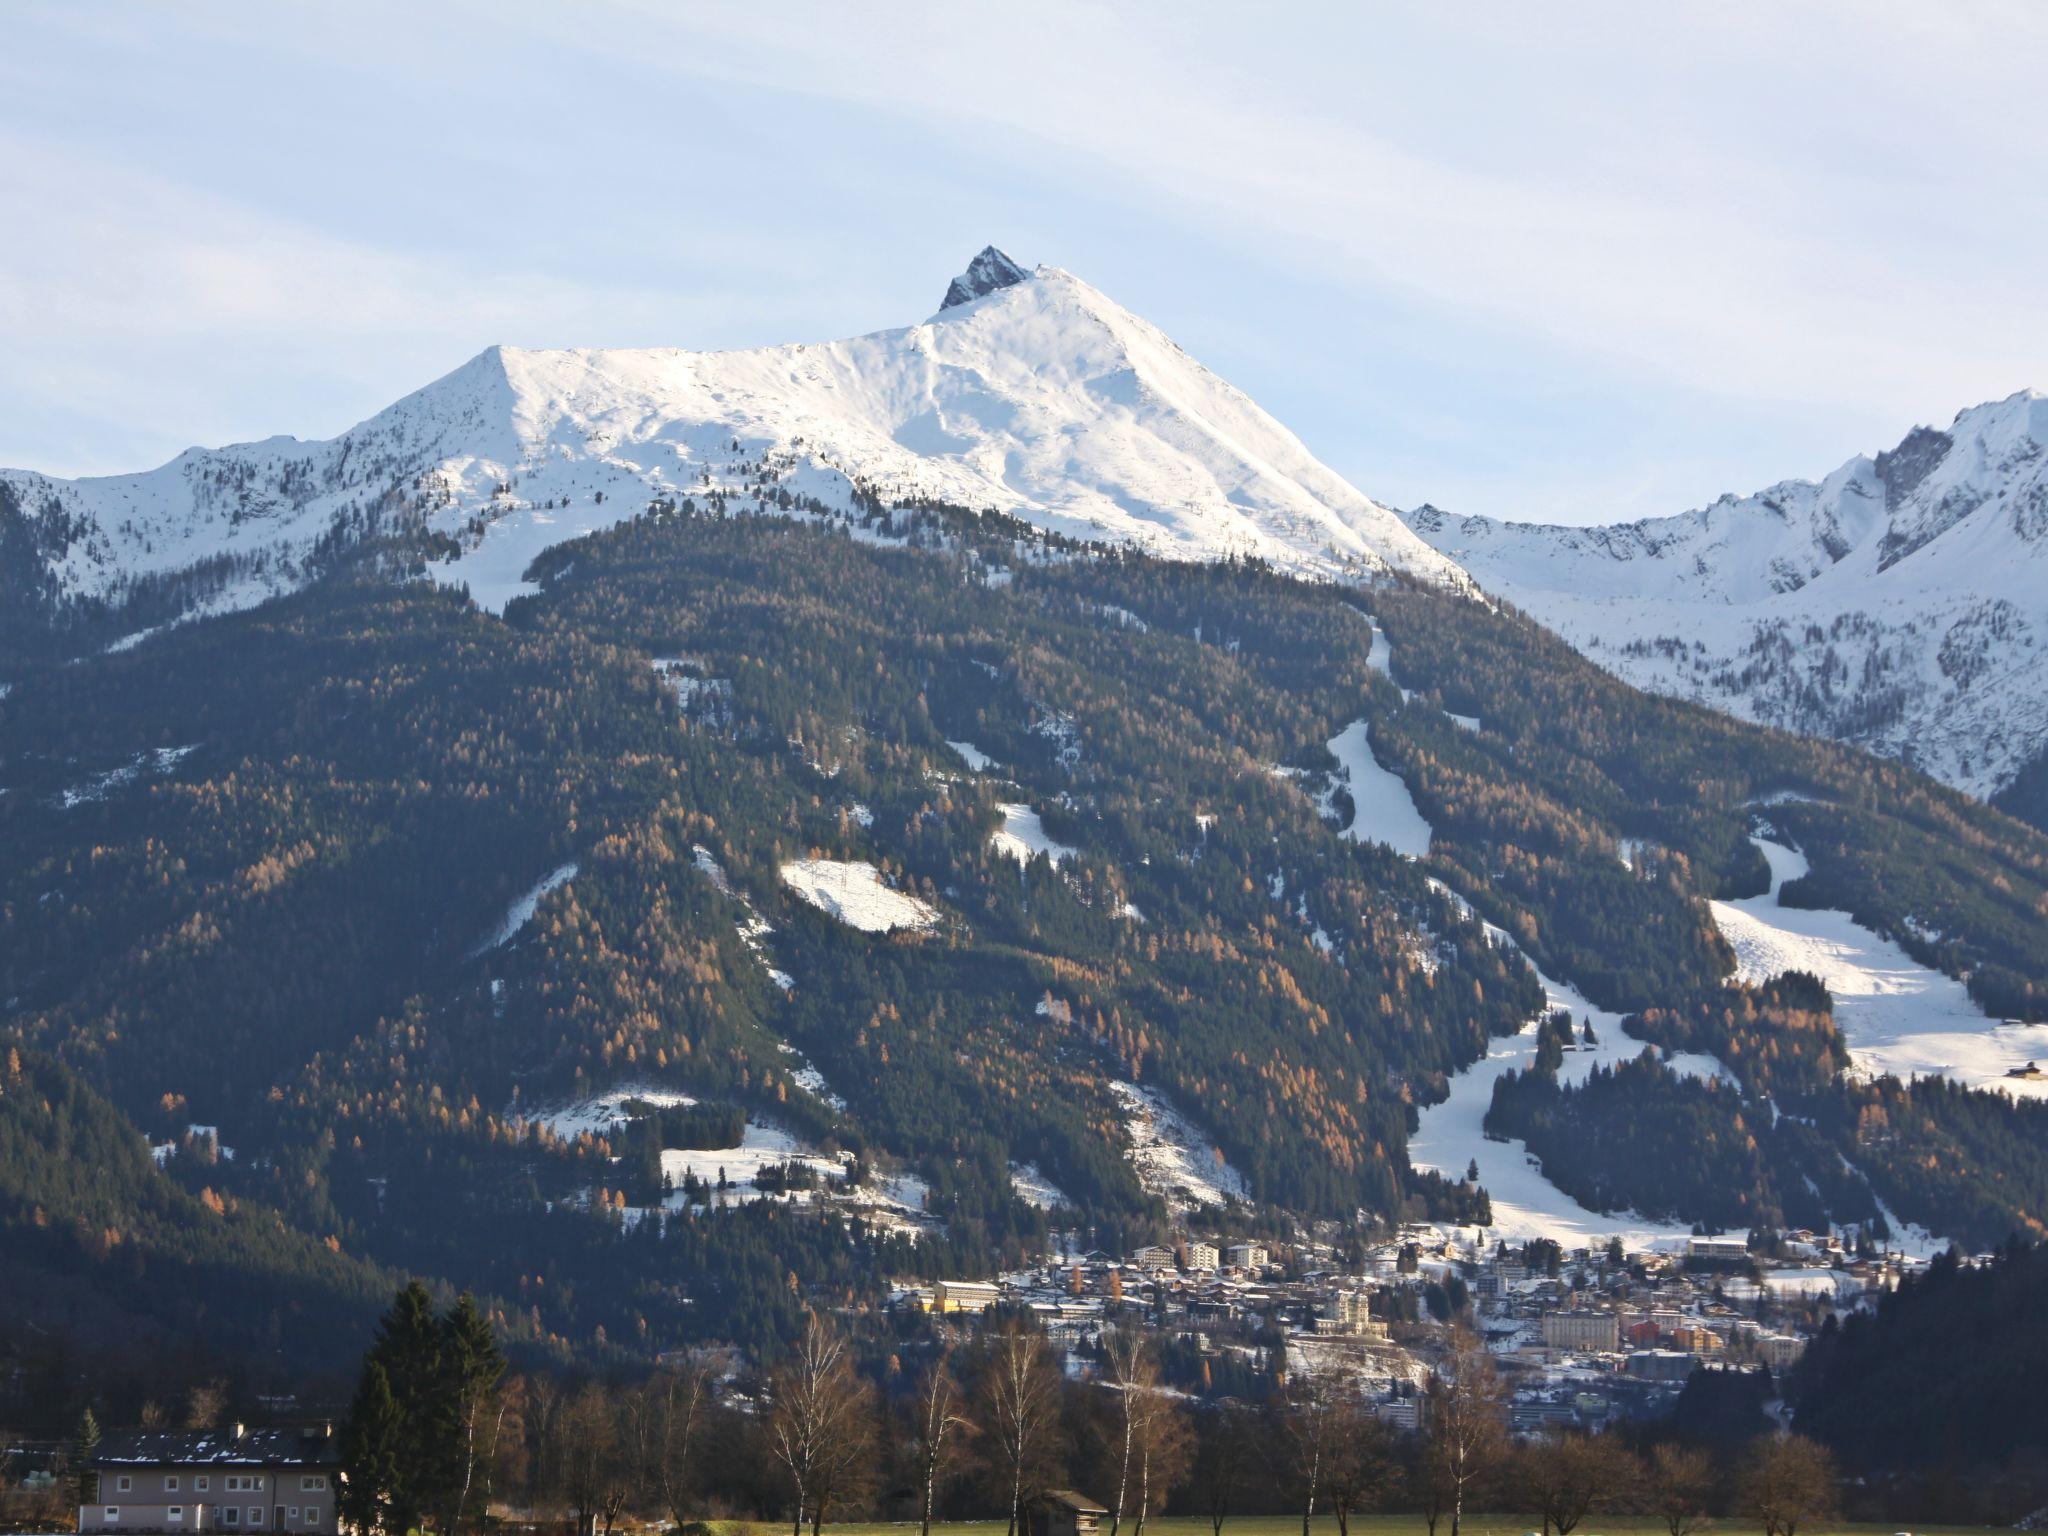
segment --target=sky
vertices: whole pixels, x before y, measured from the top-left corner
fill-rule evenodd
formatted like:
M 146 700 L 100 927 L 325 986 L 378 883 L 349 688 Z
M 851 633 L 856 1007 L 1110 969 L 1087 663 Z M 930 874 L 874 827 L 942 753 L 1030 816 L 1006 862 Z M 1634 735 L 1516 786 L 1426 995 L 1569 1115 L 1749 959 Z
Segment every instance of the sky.
M 920 321 L 982 244 L 1069 269 L 1150 320 L 1261 403 L 1364 491 L 1389 504 L 1578 523 L 1662 514 L 1832 467 L 1976 402 L 2047 384 L 2048 8 L 2030 3 L 1574 3 L 949 5 L 490 0 L 330 4 L 7 0 L 0 33 L 0 464 L 74 475 L 146 468 L 193 444 L 336 433 L 492 344 L 735 347 L 842 336 Z

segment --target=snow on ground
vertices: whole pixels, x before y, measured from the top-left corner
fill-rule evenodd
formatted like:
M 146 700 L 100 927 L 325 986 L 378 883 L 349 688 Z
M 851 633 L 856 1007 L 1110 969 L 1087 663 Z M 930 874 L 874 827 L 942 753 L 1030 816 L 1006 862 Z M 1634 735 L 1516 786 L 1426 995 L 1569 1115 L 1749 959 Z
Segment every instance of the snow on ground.
M 1071 714 L 1057 712 L 1044 715 L 1031 728 L 1032 732 L 1054 743 L 1056 761 L 1064 768 L 1073 769 L 1080 760 L 1079 730 Z
M 875 933 L 929 927 L 938 921 L 939 912 L 925 902 L 886 886 L 873 863 L 809 859 L 784 864 L 781 869 L 783 881 L 803 898 L 836 919 L 862 931 Z
M 765 941 L 775 930 L 759 913 L 748 898 L 734 888 L 722 866 L 708 848 L 700 843 L 692 847 L 693 865 L 708 878 L 721 893 L 738 902 L 747 914 L 736 926 L 741 939 L 762 963 L 771 981 L 786 994 L 794 987 L 794 977 L 774 966 Z
M 579 867 L 576 862 L 570 861 L 557 867 L 512 903 L 495 929 L 470 952 L 472 957 L 502 946 L 510 941 L 533 917 L 541 900 L 577 875 Z
M 68 810 L 98 800 L 136 780 L 145 772 L 168 774 L 188 755 L 197 749 L 197 743 L 176 747 L 150 749 L 140 753 L 129 763 L 93 776 L 78 788 L 64 790 L 61 795 L 61 806 Z
M 1375 623 L 1368 658 L 1368 665 L 1393 682 L 1390 658 L 1391 652 L 1391 643 L 1384 629 Z M 1411 690 L 1395 684 L 1404 702 L 1408 701 L 1412 696 Z
M 1039 1210 L 1051 1210 L 1070 1203 L 1062 1190 L 1047 1177 L 1035 1162 L 1010 1164 L 1010 1177 L 1016 1195 L 1026 1203 Z
M 1455 724 L 1468 731 L 1477 732 L 1482 729 L 1481 722 L 1477 717 L 1461 715 L 1447 710 L 1443 713 Z
M 1476 1159 L 1481 1183 L 1491 1198 L 1495 1233 L 1511 1241 L 1548 1237 L 1568 1248 L 1592 1245 L 1618 1233 L 1632 1247 L 1689 1236 L 1691 1225 L 1654 1222 L 1629 1212 L 1599 1213 L 1584 1206 L 1549 1182 L 1523 1142 L 1487 1140 L 1482 1127 L 1496 1081 L 1510 1070 L 1524 1070 L 1534 1064 L 1542 1013 L 1516 1035 L 1490 1041 L 1486 1057 L 1452 1078 L 1447 1100 L 1421 1110 L 1419 1127 L 1408 1148 L 1412 1164 L 1460 1180 Z M 1566 1052 L 1559 1073 L 1560 1082 L 1582 1082 L 1595 1065 L 1611 1065 L 1638 1057 L 1645 1046 L 1622 1031 L 1621 1015 L 1596 1008 L 1576 990 L 1536 972 L 1547 999 L 1544 1014 L 1562 1008 L 1581 1026 L 1590 1018 L 1598 1043 Z M 1682 1052 L 1668 1062 L 1673 1070 L 1696 1076 L 1716 1076 L 1720 1067 L 1709 1058 Z
M 135 648 L 166 626 L 158 625 L 144 628 L 118 638 L 104 647 L 104 654 L 119 654 Z
M 1371 753 L 1367 723 L 1362 719 L 1354 722 L 1326 745 L 1338 762 L 1353 803 L 1353 819 L 1343 834 L 1358 842 L 1375 841 L 1388 844 L 1397 852 L 1416 859 L 1428 855 L 1432 831 L 1417 808 L 1405 782 L 1397 775 L 1379 765 Z
M 1143 1185 L 1178 1208 L 1224 1204 L 1228 1199 L 1249 1200 L 1249 1187 L 1196 1125 L 1179 1112 L 1158 1091 L 1120 1080 L 1109 1083 L 1110 1090 L 1125 1110 L 1132 1145 L 1128 1154 Z
M 663 1202 L 665 1210 L 680 1211 L 690 1204 L 682 1185 L 691 1173 L 705 1186 L 705 1196 L 698 1206 L 729 1207 L 773 1199 L 796 1205 L 813 1204 L 822 1193 L 836 1205 L 854 1207 L 865 1219 L 892 1230 L 916 1232 L 934 1225 L 924 1213 L 930 1186 L 909 1172 L 872 1173 L 861 1187 L 846 1185 L 853 1154 L 823 1155 L 781 1127 L 749 1119 L 738 1147 L 718 1149 L 664 1149 L 661 1170 L 673 1189 Z M 762 1171 L 791 1163 L 811 1170 L 821 1181 L 820 1189 L 771 1192 L 755 1185 L 755 1177 Z
M 1026 804 L 1006 803 L 999 807 L 1004 817 L 1004 825 L 990 837 L 990 845 L 996 852 L 1015 859 L 1021 866 L 1037 855 L 1045 855 L 1055 867 L 1065 858 L 1078 852 L 1074 847 L 1054 842 L 1045 831 L 1039 813 Z
M 837 1159 L 816 1154 L 787 1130 L 749 1119 L 738 1146 L 719 1149 L 665 1149 L 661 1156 L 663 1174 L 675 1190 L 666 1202 L 670 1208 L 681 1209 L 686 1201 L 681 1189 L 686 1176 L 692 1174 L 710 1188 L 707 1203 L 717 1206 L 741 1205 L 770 1196 L 752 1183 L 758 1171 L 793 1162 L 810 1169 L 822 1178 L 837 1181 L 845 1177 L 845 1166 Z M 717 1189 L 722 1174 L 729 1187 Z
M 1752 838 L 1771 866 L 1771 888 L 1764 896 L 1710 903 L 1715 920 L 1737 954 L 1737 978 L 1755 984 L 1792 969 L 1818 975 L 1835 999 L 1835 1020 L 1852 1055 L 1852 1070 L 1860 1074 L 1941 1075 L 1974 1087 L 2000 1089 L 2018 1096 L 2048 1099 L 2048 1081 L 2010 1079 L 2004 1074 L 2032 1060 L 2048 1066 L 2048 1024 L 2004 1025 L 1987 1018 L 1959 982 L 1916 961 L 1894 943 L 1855 923 L 1846 912 L 1785 907 L 1779 901 L 1782 886 L 1807 874 L 1807 860 L 1793 848 L 1762 838 Z
M 791 1079 L 804 1091 L 837 1112 L 843 1113 L 848 1107 L 845 1098 L 832 1090 L 822 1072 L 807 1062 L 791 1070 Z M 786 1055 L 795 1056 L 799 1054 L 795 1047 L 785 1042 L 778 1042 L 778 1049 Z
M 523 1115 L 529 1122 L 544 1125 L 563 1140 L 573 1140 L 582 1134 L 606 1135 L 645 1112 L 627 1106 L 638 1105 L 664 1109 L 691 1105 L 698 1102 L 693 1096 L 670 1089 L 637 1083 L 617 1086 L 602 1093 L 562 1107 Z
M 1314 456 L 1292 433 L 1154 328 L 1069 273 L 1041 266 L 1021 282 L 898 328 L 840 341 L 697 353 L 669 347 L 532 351 L 496 346 L 328 443 L 280 438 L 188 453 L 150 472 L 66 481 L 0 470 L 26 505 L 53 501 L 84 531 L 52 569 L 66 592 L 102 592 L 134 578 L 228 555 L 261 561 L 263 577 L 230 589 L 240 606 L 293 585 L 338 512 L 394 490 L 416 498 L 435 530 L 458 537 L 460 553 L 429 570 L 494 610 L 532 589 L 524 574 L 542 550 L 636 515 L 654 497 L 769 511 L 779 490 L 852 515 L 862 502 L 855 480 L 886 501 L 914 498 L 1002 510 L 1075 538 L 1135 542 L 1165 557 L 1213 560 L 1253 554 L 1293 571 L 1337 578 L 1390 568 L 1464 587 L 1463 572 Z
M 963 741 L 949 741 L 945 744 L 965 761 L 972 771 L 983 772 L 994 766 L 994 760 L 970 743 Z

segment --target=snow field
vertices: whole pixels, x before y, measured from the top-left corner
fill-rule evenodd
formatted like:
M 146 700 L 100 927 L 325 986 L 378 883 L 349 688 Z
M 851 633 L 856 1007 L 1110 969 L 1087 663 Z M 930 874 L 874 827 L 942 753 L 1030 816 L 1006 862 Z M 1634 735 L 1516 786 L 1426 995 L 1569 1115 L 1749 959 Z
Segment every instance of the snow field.
M 843 923 L 864 932 L 881 933 L 903 929 L 916 930 L 933 926 L 941 915 L 931 905 L 886 886 L 875 866 L 864 861 L 808 859 L 784 864 L 780 871 L 785 884 L 808 902 Z
M 1000 854 L 1012 858 L 1022 865 L 1034 857 L 1044 854 L 1055 867 L 1065 858 L 1073 855 L 1079 850 L 1052 840 L 1045 831 L 1039 813 L 1027 805 L 1019 803 L 1006 803 L 999 807 L 1003 814 L 1005 824 L 989 837 L 990 847 Z
M 1159 1091 L 1119 1080 L 1109 1083 L 1110 1091 L 1124 1109 L 1132 1144 L 1128 1154 L 1142 1185 L 1178 1209 L 1223 1205 L 1228 1199 L 1249 1200 L 1248 1185 L 1193 1122 L 1178 1111 Z
M 2048 1069 L 2048 1024 L 1998 1024 L 1982 1013 L 1960 982 L 1913 959 L 1896 944 L 1855 923 L 1847 912 L 1786 907 L 1780 901 L 1783 886 L 1808 872 L 1804 856 L 1783 844 L 1760 837 L 1752 839 L 1771 865 L 1771 888 L 1764 896 L 1710 903 L 1713 917 L 1738 957 L 1737 979 L 1756 984 L 1793 969 L 1818 975 L 1834 998 L 1836 1022 L 1851 1053 L 1853 1071 L 1868 1075 L 1945 1076 L 1972 1087 L 2004 1091 L 2019 1097 L 2048 1099 L 2048 1081 L 2012 1079 L 2005 1074 L 2034 1060 Z

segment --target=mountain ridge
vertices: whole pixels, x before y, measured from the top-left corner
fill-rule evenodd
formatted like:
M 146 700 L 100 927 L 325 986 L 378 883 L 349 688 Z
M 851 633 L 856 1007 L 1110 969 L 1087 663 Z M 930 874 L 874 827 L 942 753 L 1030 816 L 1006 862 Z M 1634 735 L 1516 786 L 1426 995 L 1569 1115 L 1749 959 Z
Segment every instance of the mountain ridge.
M 1453 516 L 1428 505 L 1402 514 L 1410 527 L 1467 568 L 1485 589 L 1515 603 L 1631 682 L 1784 727 L 1836 737 L 1903 759 L 1981 797 L 1999 792 L 2048 750 L 2048 618 L 2038 597 L 2048 566 L 2048 398 L 2030 389 L 1960 411 L 1947 430 L 1917 426 L 1893 449 L 1851 458 L 1820 481 L 1790 480 L 1674 516 L 1587 528 Z
M 1299 572 L 1330 576 L 1394 571 L 1463 586 L 1463 572 L 1319 460 L 1286 428 L 1152 326 L 1069 273 L 1044 265 L 1027 274 L 992 247 L 979 254 L 928 320 L 844 340 L 718 352 L 665 348 L 532 350 L 496 345 L 329 441 L 284 438 L 186 452 L 153 471 L 66 481 L 15 469 L 0 477 L 40 530 L 50 578 L 66 596 L 115 598 L 138 581 L 225 563 L 232 571 L 192 606 L 204 612 L 235 608 L 304 583 L 316 549 L 401 521 L 455 545 L 430 571 L 497 608 L 522 591 L 525 565 L 551 544 L 610 525 L 656 499 L 708 494 L 740 505 L 782 491 L 828 512 L 855 512 L 867 495 L 995 508 L 1060 533 L 1204 559 L 1252 553 Z

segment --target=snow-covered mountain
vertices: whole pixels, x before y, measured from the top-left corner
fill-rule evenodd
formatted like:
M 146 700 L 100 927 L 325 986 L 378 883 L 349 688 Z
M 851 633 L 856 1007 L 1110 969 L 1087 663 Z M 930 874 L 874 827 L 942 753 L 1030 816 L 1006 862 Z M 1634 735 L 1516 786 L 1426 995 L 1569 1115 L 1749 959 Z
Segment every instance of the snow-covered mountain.
M 235 607 L 302 582 L 320 549 L 344 546 L 366 527 L 412 515 L 460 545 L 435 571 L 496 607 L 520 590 L 523 570 L 542 548 L 639 512 L 650 500 L 724 493 L 729 505 L 808 503 L 852 510 L 859 491 L 997 509 L 1076 537 L 1136 541 L 1155 551 L 1204 560 L 1252 552 L 1290 569 L 1338 575 L 1395 570 L 1462 585 L 1456 566 L 1313 456 L 1291 432 L 1150 325 L 1059 268 L 1024 269 L 990 247 L 948 288 L 942 310 L 920 324 L 843 341 L 717 353 L 662 349 L 531 351 L 497 346 L 329 442 L 285 438 L 186 453 L 152 472 L 68 481 L 2 470 L 56 585 L 64 594 L 118 596 L 148 579 L 203 568 L 212 578 L 202 606 Z
M 1853 458 L 1819 483 L 1793 480 L 1674 517 L 1601 527 L 1534 525 L 1455 517 L 1427 505 L 1404 515 L 1409 525 L 1492 592 L 1524 608 L 1599 662 L 1640 686 L 1693 698 L 1774 725 L 1842 738 L 1911 763 L 1975 794 L 1992 794 L 2048 748 L 2048 396 L 2026 391 L 1960 412 L 1948 429 L 1917 428 L 1892 450 Z

